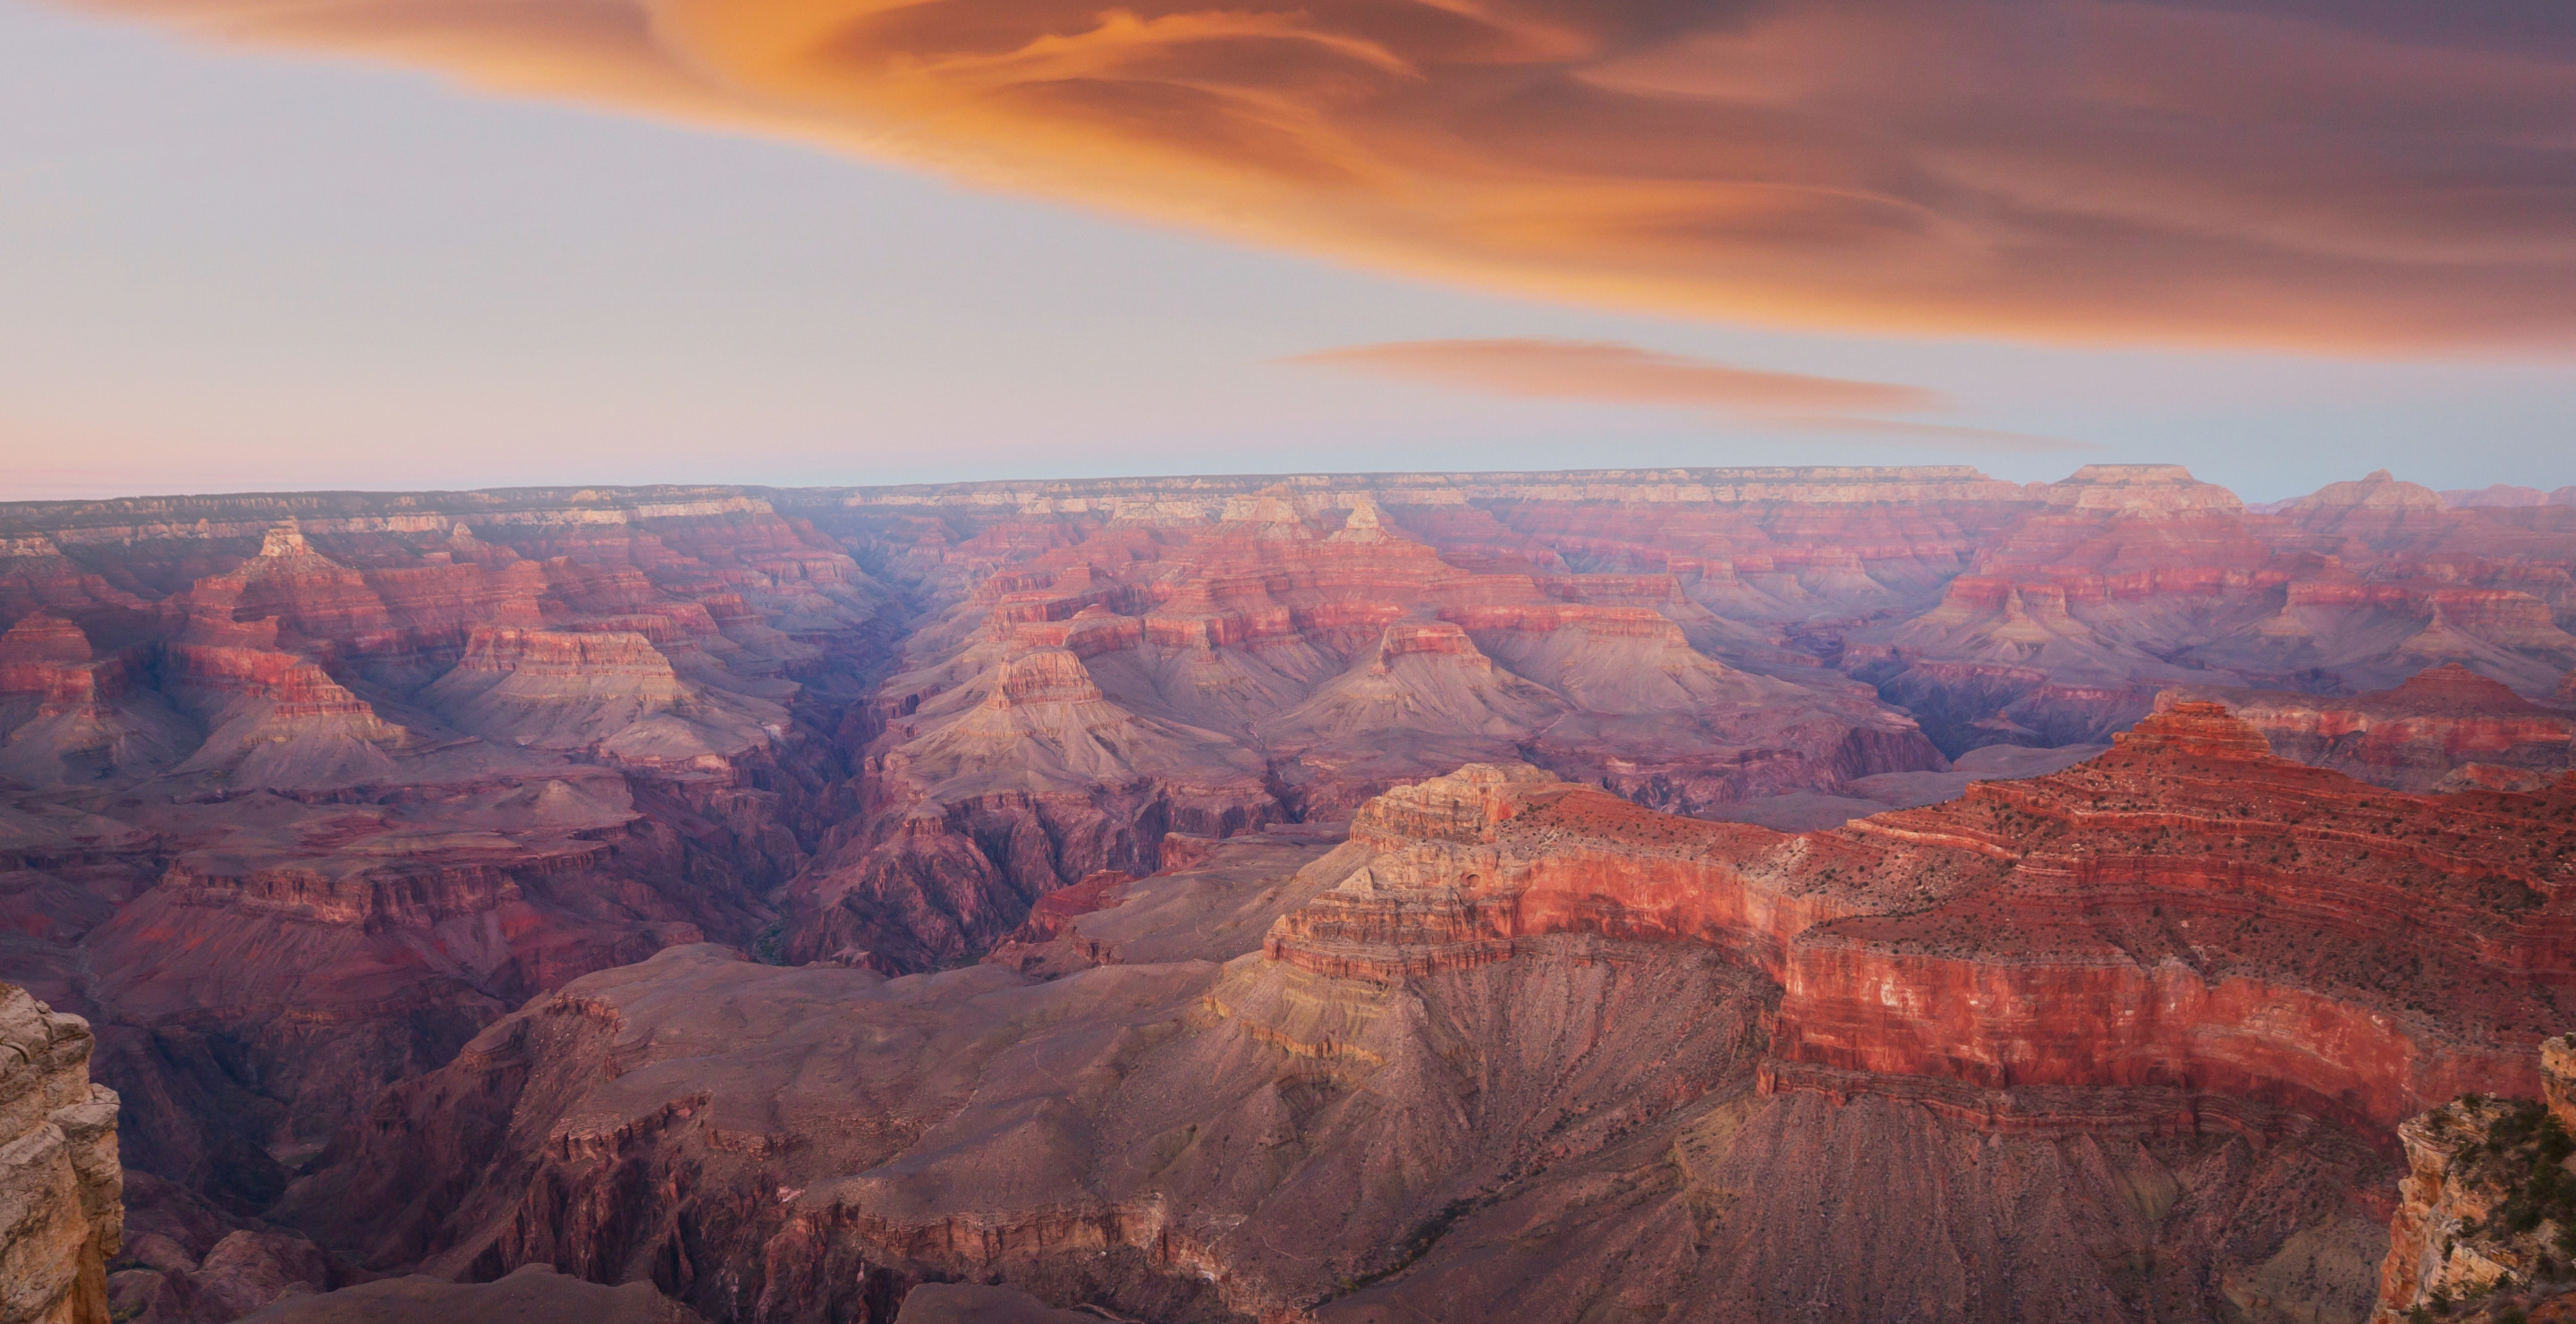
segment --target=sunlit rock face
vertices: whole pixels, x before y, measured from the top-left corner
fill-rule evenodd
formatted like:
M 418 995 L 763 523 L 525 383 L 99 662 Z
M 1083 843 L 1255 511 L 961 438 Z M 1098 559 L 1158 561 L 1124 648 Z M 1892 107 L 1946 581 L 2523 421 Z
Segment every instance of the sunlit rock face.
M 117 1142 L 118 1095 L 89 1078 L 94 1039 L 82 1018 L 56 1012 L 15 985 L 0 983 L 0 1319 L 15 1324 L 108 1324 L 111 1318 L 105 1267 L 120 1251 L 123 1236 L 122 1181 Z
M 2470 791 L 2443 797 L 2404 796 L 2270 756 L 2260 734 L 2215 705 L 2182 703 L 2142 723 L 2109 754 L 2047 778 L 1979 785 L 1953 804 L 1866 819 L 1852 834 L 1907 856 L 1904 877 L 1983 879 L 1945 894 L 1937 883 L 1904 913 L 1830 921 L 1800 938 L 1774 1048 L 1783 1080 L 1865 1073 L 1933 1077 L 1989 1090 L 2057 1086 L 2208 1092 L 2383 1128 L 2462 1089 L 2529 1088 L 2532 1046 L 2565 1017 L 2556 971 L 2569 957 L 2560 910 L 2576 843 L 2565 840 L 2576 782 L 2563 778 L 2533 795 Z M 1864 877 L 1892 878 L 1886 863 L 1858 863 Z
M 2561 1017 L 2560 820 L 2576 507 L 2446 505 L 2381 474 L 2262 512 L 2172 466 L 2102 466 L 2030 486 L 1953 468 L 1191 478 L 793 491 L 678 489 L 176 499 L 0 508 L 0 970 L 95 1027 L 98 1075 L 120 1092 L 139 1258 L 113 1275 L 111 1307 L 156 1320 L 251 1309 L 411 1269 L 484 1281 L 526 1264 L 656 1288 L 710 1319 L 894 1318 L 919 1284 L 1000 1279 L 1035 1303 L 1151 1318 L 1776 1317 L 1830 1301 L 1842 1318 L 2357 1319 L 2383 1257 L 2400 1119 L 2456 1090 L 2529 1088 L 2530 1047 Z
M 2050 1087 L 2214 1094 L 2382 1128 L 2461 1090 L 2531 1086 L 2531 1047 L 2569 1012 L 2556 989 L 2569 951 L 2559 897 L 2576 875 L 2576 778 L 2530 792 L 2405 796 L 2272 756 L 2259 732 L 2212 704 L 2181 703 L 2147 720 L 2100 758 L 2029 781 L 1976 783 L 1962 799 L 1805 836 L 1666 818 L 1526 769 L 1476 768 L 1384 796 L 1354 821 L 1348 852 L 1370 852 L 1335 886 L 1275 925 L 1264 948 L 1273 959 L 1334 976 L 1391 980 L 1508 958 L 1516 943 L 1554 932 L 1697 943 L 1737 954 L 1785 987 L 1770 1046 L 1772 1080 L 1848 1092 L 1894 1077 L 1925 1098 Z
M 2568 1126 L 2576 1106 L 2576 1038 L 2562 1035 L 2542 1042 L 2538 1054 L 2539 1097 L 2464 1094 L 2408 1120 L 2397 1129 L 2407 1164 L 2394 1213 L 2373 1324 L 2395 1324 L 2428 1317 L 2456 1318 L 2471 1324 L 2499 1324 L 2563 1314 L 2576 1274 L 2561 1232 L 2576 1225 L 2576 1195 L 2564 1166 L 2576 1147 Z

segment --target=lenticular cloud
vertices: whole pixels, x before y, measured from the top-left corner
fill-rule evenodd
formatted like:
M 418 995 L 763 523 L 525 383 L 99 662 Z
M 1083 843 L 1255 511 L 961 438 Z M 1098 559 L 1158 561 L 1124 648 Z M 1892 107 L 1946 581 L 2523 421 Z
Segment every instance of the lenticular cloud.
M 1355 0 L 1106 6 L 1095 0 L 346 0 L 278 7 L 264 0 L 93 0 L 235 38 L 292 42 L 442 68 L 485 87 L 598 102 L 813 140 L 977 183 L 1199 226 L 1241 239 L 1497 288 L 1736 319 L 1850 329 L 1968 331 L 2047 340 L 2221 342 L 2358 350 L 2568 337 L 2576 325 L 2576 24 L 2557 9 L 2489 3 L 2418 7 L 2252 0 L 2194 5 L 2057 0 L 1672 3 L 1665 0 Z

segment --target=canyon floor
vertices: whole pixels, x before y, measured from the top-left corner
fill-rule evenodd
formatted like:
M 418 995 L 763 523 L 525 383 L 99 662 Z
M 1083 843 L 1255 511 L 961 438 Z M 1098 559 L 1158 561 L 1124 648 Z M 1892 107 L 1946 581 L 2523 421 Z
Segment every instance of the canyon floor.
M 2571 1027 L 2576 895 L 2576 507 L 2463 505 L 2379 473 L 2264 512 L 2171 466 L 2092 466 L 2057 484 L 2007 484 L 1958 468 L 1181 478 L 869 489 L 608 489 L 210 497 L 0 506 L 0 978 L 47 1004 L 117 1107 L 121 1223 L 44 1223 L 101 1271 L 61 1289 L 121 1320 L 1533 1320 L 2352 1320 L 2379 1311 L 2410 1118 L 2464 1094 L 2538 1096 L 2540 1043 Z

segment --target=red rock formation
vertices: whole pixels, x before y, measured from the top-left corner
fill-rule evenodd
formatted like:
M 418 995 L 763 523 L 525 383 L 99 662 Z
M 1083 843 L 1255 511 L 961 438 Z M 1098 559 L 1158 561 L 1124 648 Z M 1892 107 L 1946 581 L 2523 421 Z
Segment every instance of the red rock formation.
M 22 618 L 0 635 L 0 693 L 32 695 L 51 703 L 87 703 L 100 698 L 103 690 L 111 698 L 126 680 L 120 671 L 102 679 L 91 665 L 96 661 L 88 638 L 74 621 L 39 611 Z
M 1960 801 L 1801 838 L 1663 817 L 1951 774 L 1930 748 L 2100 740 L 2182 683 L 2367 690 L 2448 660 L 2537 698 L 2566 673 L 2576 522 L 2557 509 L 2432 509 L 2386 480 L 2265 516 L 2176 470 L 2145 466 L 2022 487 L 1951 469 L 1160 480 L 760 494 L 710 489 L 161 499 L 0 510 L 0 795 L 0 965 L 97 1016 L 102 1067 L 128 1094 L 129 1152 L 242 1212 L 287 1208 L 377 1265 L 485 1273 L 536 1260 L 657 1284 L 730 1318 L 886 1314 L 913 1281 L 989 1276 L 1129 1314 L 1785 1317 L 1822 1302 L 1868 1317 L 2162 1318 L 2331 1310 L 2377 1217 L 2351 1216 L 2392 1108 L 2495 1072 L 2556 1011 L 2557 884 L 2497 841 L 2549 842 L 2561 790 L 2494 773 L 2438 807 L 2259 759 L 2218 727 Z M 792 959 L 827 958 L 804 1012 L 713 1045 L 706 1028 L 778 991 L 766 966 L 597 968 L 701 935 Z M 506 1033 L 527 1050 L 448 1057 L 505 1007 L 571 980 L 615 1014 Z M 1310 871 L 1244 862 L 1312 846 L 1278 820 L 1333 818 L 1360 811 L 1357 843 Z M 364 1121 L 294 1202 L 274 1197 L 341 1120 Z M 1176 830 L 1226 841 L 1205 868 L 1157 876 Z M 1117 904 L 1045 897 L 1102 870 L 1136 877 Z M 182 1292 L 221 1238 L 194 1238 L 152 1291 Z M 1018 932 L 995 966 L 875 983 L 972 959 Z M 1431 780 L 1462 763 L 1547 769 Z
M 2186 689 L 2159 696 L 2159 708 L 2185 698 L 2217 701 L 2264 733 L 2274 753 L 2397 789 L 2421 791 L 2447 787 L 2454 776 L 2490 781 L 2509 773 L 2541 774 L 2542 783 L 2569 769 L 2576 744 L 2576 712 L 2541 707 L 2502 684 L 2454 663 L 2422 672 L 2392 690 L 2355 696 L 2331 697 L 2284 693 Z
M 644 631 L 562 631 L 483 627 L 472 631 L 458 664 L 421 693 L 460 729 L 525 747 L 580 750 L 625 764 L 716 769 L 764 744 L 787 724 L 786 709 L 766 700 L 684 682 Z M 657 628 L 678 613 L 627 620 Z
M 2181 703 L 2143 724 L 2107 756 L 2027 782 L 1975 784 L 1954 804 L 1887 814 L 1823 836 L 1786 842 L 1760 829 L 1672 821 L 1526 771 L 1476 769 L 1382 797 L 1353 825 L 1354 868 L 1331 890 L 1276 925 L 1264 949 L 1273 958 L 1333 976 L 1393 980 L 1506 959 L 1523 940 L 1553 932 L 1699 942 L 1742 954 L 1786 985 L 1772 1049 L 1785 1081 L 1815 1078 L 1794 1066 L 1932 1079 L 1987 1091 L 2032 1087 L 2163 1088 L 2249 1099 L 2386 1127 L 2439 1097 L 2524 1084 L 2530 1047 L 2563 1014 L 2552 988 L 2576 956 L 2561 905 L 2576 847 L 2560 819 L 2576 801 L 2576 779 L 2540 797 L 2469 792 L 2441 801 L 2398 795 L 2271 757 L 2261 736 L 2214 705 Z M 2388 933 L 2401 915 L 2409 927 L 2399 956 Z
M 0 636 L 0 741 L 0 775 L 37 787 L 138 775 L 170 764 L 187 736 L 176 716 L 139 690 L 133 658 L 124 652 L 97 658 L 85 632 L 65 618 L 41 612 L 25 617 Z
M 0 773 L 27 790 L 0 806 L 0 849 L 16 872 L 0 885 L 0 965 L 91 1014 L 101 1027 L 101 1071 L 128 1093 L 128 1155 L 245 1213 L 274 1198 L 285 1172 L 383 1084 L 440 1063 L 481 1024 L 544 987 L 711 933 L 747 943 L 775 919 L 764 898 L 820 846 L 844 694 L 800 721 L 786 709 L 799 687 L 783 674 L 839 650 L 839 665 L 865 667 L 880 596 L 838 550 L 729 498 L 713 515 L 728 531 L 693 534 L 686 511 L 646 521 L 719 557 L 707 563 L 657 540 L 617 542 L 620 564 L 527 558 L 510 543 L 560 516 L 632 532 L 627 508 L 477 509 L 478 536 L 449 515 L 352 513 L 296 498 L 210 502 L 207 524 L 65 524 L 60 534 L 161 600 L 99 592 L 11 622 L 0 649 Z M 626 622 L 626 630 L 545 629 L 597 619 Z M 148 501 L 100 508 L 123 520 Z
M 1029 967 L 1066 976 L 1042 984 L 991 966 L 884 983 L 867 971 L 759 968 L 698 948 L 587 978 L 492 1029 L 453 1066 L 394 1095 L 290 1203 L 313 1219 L 366 1209 L 344 1244 L 388 1267 L 560 1263 L 773 1320 L 825 1308 L 878 1319 L 924 1278 L 1002 1278 L 1048 1302 L 1157 1317 L 1370 1320 L 1419 1314 L 1575 1321 L 1607 1301 L 1691 1317 L 1775 1317 L 1804 1299 L 1846 1318 L 2218 1318 L 2252 1300 L 2340 1319 L 2368 1306 L 2393 1172 L 2372 1141 L 2391 1102 L 2511 1072 L 2481 1050 L 2539 985 L 2483 976 L 2564 958 L 2549 915 L 2505 896 L 2501 880 L 2549 869 L 2503 847 L 2505 820 L 2564 834 L 2559 801 L 2500 795 L 2436 805 L 2270 758 L 2252 730 L 2202 707 L 2173 712 L 2095 763 L 2028 782 L 1977 785 L 1965 802 L 1804 837 L 1664 816 L 1528 768 L 1471 768 L 1372 800 L 1343 844 L 1289 877 L 1201 867 L 1130 881 L 1119 904 L 1049 916 L 1045 943 L 1108 958 Z M 2362 979 L 2354 936 L 2387 934 L 2392 890 L 2405 890 L 2411 970 L 2386 989 Z M 2448 870 L 2462 882 L 2435 904 L 2390 881 Z M 2190 935 L 2163 955 L 2144 941 L 2147 920 Z M 2232 920 L 2295 914 L 2272 942 Z M 2272 867 L 2274 836 L 2318 854 Z M 2461 1005 L 2399 1006 L 2424 987 Z
M 878 828 L 837 855 L 807 893 L 821 914 L 800 926 L 796 954 L 917 960 L 907 949 L 954 957 L 1000 937 L 1028 898 L 1100 868 L 1139 871 L 1161 829 L 1222 833 L 1286 817 L 1337 817 L 1380 788 L 1473 760 L 1529 756 L 1660 806 L 1687 809 L 1942 763 L 1909 724 L 1831 680 L 1789 681 L 1742 671 L 1697 651 L 1688 630 L 1714 621 L 1666 576 L 1484 573 L 1452 565 L 1363 494 L 1320 501 L 1285 490 L 1229 495 L 1208 525 L 1116 521 L 1044 541 L 1026 561 L 988 576 L 927 638 L 937 654 L 888 686 L 889 728 L 873 758 L 883 773 Z M 907 936 L 841 917 L 854 908 L 881 916 L 892 905 L 933 926 Z M 996 906 L 965 900 L 990 877 L 1006 889 Z M 894 827 L 936 813 L 945 830 Z M 957 853 L 972 841 L 989 868 Z
M 12 620 L 40 611 L 87 612 L 105 608 L 140 609 L 145 601 L 65 556 L 60 545 L 49 534 L 30 529 L 0 533 L 0 619 Z
M 1820 919 L 1844 912 L 1829 898 L 1788 895 L 1752 881 L 1728 859 L 1768 846 L 1777 835 L 1748 825 L 1701 822 L 1658 814 L 1597 790 L 1558 782 L 1533 768 L 1471 765 L 1457 773 L 1379 796 L 1353 820 L 1349 846 L 1331 858 L 1357 862 L 1332 888 L 1274 925 L 1262 949 L 1270 959 L 1331 976 L 1389 982 L 1508 959 L 1521 939 L 1574 931 L 1624 939 L 1683 940 L 1719 947 L 1776 972 L 1788 940 Z
M 2571 958 L 2561 903 L 2574 842 L 2560 841 L 2576 781 L 2540 797 L 2467 792 L 2441 801 L 2386 793 L 2331 773 L 2271 759 L 2261 737 L 2214 705 L 2181 703 L 2143 724 L 2111 754 L 2048 778 L 1976 786 L 1956 805 L 1886 815 L 1857 827 L 1856 837 L 1900 843 L 1913 873 L 1982 879 L 1907 912 L 1840 919 L 1799 937 L 1773 1052 L 1784 1062 L 1954 1079 L 1981 1087 L 2157 1085 L 2259 1099 L 2389 1127 L 2435 1098 L 2527 1084 L 2529 1048 L 2564 1014 L 2552 989 Z

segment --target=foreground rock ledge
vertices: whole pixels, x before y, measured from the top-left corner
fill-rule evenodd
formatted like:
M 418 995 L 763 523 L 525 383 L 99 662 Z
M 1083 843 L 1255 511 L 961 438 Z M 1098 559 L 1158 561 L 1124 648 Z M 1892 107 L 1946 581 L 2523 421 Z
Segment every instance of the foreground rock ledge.
M 86 1020 L 57 1013 L 15 985 L 0 983 L 0 1324 L 109 1324 L 104 1265 L 121 1246 L 123 1183 L 117 1148 L 117 1094 L 88 1079 L 93 1040 Z
M 2576 1034 L 2543 1041 L 2539 1055 L 2542 1099 L 2514 1099 L 2468 1094 L 2409 1119 L 2398 1131 L 2408 1159 L 2373 1324 L 2408 1324 L 2421 1320 L 2458 1321 L 2462 1324 L 2509 1324 L 2576 1319 L 2576 1160 Z

